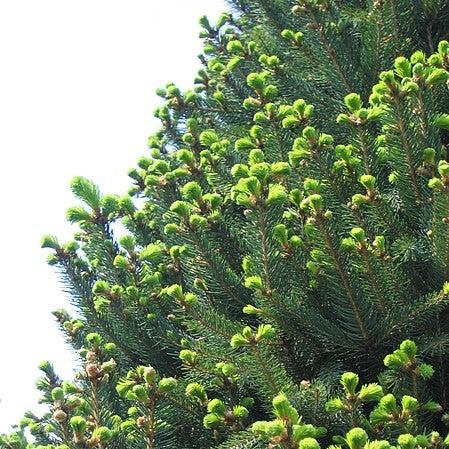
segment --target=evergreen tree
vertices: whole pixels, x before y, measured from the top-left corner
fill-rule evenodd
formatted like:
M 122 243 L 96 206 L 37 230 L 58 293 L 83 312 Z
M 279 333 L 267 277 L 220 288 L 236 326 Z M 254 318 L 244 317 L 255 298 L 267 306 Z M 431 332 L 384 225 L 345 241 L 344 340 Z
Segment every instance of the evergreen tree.
M 449 327 L 447 323 L 449 292 L 449 169 L 448 154 L 449 4 L 447 0 L 299 0 L 233 0 L 214 26 L 204 16 L 200 21 L 205 45 L 194 89 L 183 93 L 172 83 L 157 92 L 166 102 L 155 112 L 163 127 L 148 139 L 150 151 L 129 173 L 133 183 L 127 196 L 102 195 L 95 183 L 77 176 L 70 186 L 81 204 L 68 210 L 67 219 L 80 227 L 73 241 L 61 245 L 54 236 L 45 236 L 42 247 L 53 249 L 48 262 L 55 265 L 79 315 L 72 319 L 65 310 L 54 313 L 71 346 L 79 351 L 83 365 L 74 382 L 62 382 L 47 361 L 41 365 L 43 376 L 37 383 L 50 412 L 39 417 L 28 412 L 14 433 L 0 438 L 0 447 L 15 449 L 135 448 L 316 449 L 328 446 L 353 449 L 442 448 L 448 445 L 447 432 Z M 27 428 L 35 438 L 32 444 L 27 442 Z

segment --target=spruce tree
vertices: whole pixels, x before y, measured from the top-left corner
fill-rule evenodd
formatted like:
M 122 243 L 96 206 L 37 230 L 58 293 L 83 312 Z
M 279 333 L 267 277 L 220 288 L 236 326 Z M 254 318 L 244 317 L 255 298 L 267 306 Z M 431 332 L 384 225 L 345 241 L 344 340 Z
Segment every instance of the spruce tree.
M 49 362 L 42 362 L 38 386 L 49 411 L 41 417 L 28 412 L 13 434 L 0 437 L 0 447 L 12 449 L 138 448 L 313 449 L 330 446 L 337 449 L 442 448 L 449 445 L 447 434 L 449 328 L 447 323 L 449 294 L 449 169 L 448 154 L 449 2 L 444 0 L 231 0 L 229 10 L 212 25 L 204 16 L 200 21 L 204 50 L 193 90 L 182 92 L 172 83 L 157 92 L 165 101 L 155 112 L 162 128 L 149 138 L 149 152 L 129 173 L 133 183 L 126 196 L 103 195 L 93 182 L 78 176 L 70 185 L 80 204 L 67 210 L 67 219 L 80 227 L 72 241 L 62 244 L 53 236 L 44 236 L 43 247 L 52 249 L 49 262 L 56 267 L 77 311 L 76 318 L 61 310 L 54 313 L 70 345 L 79 352 L 83 366 L 73 382 L 61 381 Z

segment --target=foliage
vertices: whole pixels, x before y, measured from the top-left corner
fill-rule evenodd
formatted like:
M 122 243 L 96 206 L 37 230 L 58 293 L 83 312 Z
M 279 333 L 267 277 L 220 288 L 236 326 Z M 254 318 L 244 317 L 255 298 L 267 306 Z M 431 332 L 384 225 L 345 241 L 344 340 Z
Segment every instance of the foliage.
M 42 246 L 52 250 L 48 263 L 55 265 L 77 311 L 75 319 L 63 311 L 54 312 L 70 344 L 79 351 L 84 365 L 73 383 L 61 382 L 48 362 L 41 366 L 44 376 L 38 383 L 50 412 L 39 417 L 28 412 L 14 433 L 0 438 L 0 447 L 13 449 L 136 448 L 254 448 L 318 449 L 321 445 L 339 449 L 442 448 L 446 445 L 449 333 L 448 323 L 449 267 L 449 163 L 447 159 L 449 47 L 445 34 L 449 28 L 449 5 L 446 0 L 302 0 L 293 4 L 286 0 L 235 0 L 214 26 L 204 16 L 200 21 L 205 47 L 194 89 L 183 93 L 172 82 L 157 92 L 165 101 L 155 112 L 163 127 L 148 139 L 150 151 L 129 173 L 133 184 L 126 196 L 103 195 L 93 182 L 77 176 L 70 187 L 81 203 L 67 211 L 67 219 L 80 227 L 73 241 L 61 245 L 54 236 L 45 236 Z M 27 442 L 28 430 L 35 442 Z

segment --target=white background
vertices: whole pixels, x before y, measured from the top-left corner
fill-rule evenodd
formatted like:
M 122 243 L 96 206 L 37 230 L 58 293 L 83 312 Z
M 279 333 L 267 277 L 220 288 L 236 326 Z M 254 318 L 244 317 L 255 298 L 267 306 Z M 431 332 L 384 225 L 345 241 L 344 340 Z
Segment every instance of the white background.
M 72 231 L 64 219 L 65 210 L 74 203 L 68 185 L 73 176 L 82 175 L 92 179 L 101 186 L 102 192 L 124 194 L 128 186 L 127 169 L 133 167 L 138 157 L 146 154 L 146 137 L 158 127 L 151 113 L 159 101 L 153 91 L 171 80 L 183 88 L 189 88 L 199 64 L 196 56 L 200 50 L 198 17 L 204 13 L 214 18 L 225 9 L 224 0 L 0 0 L 0 235 L 2 252 L 0 256 L 0 432 L 5 431 L 22 416 L 24 411 L 35 406 L 38 396 L 34 387 L 38 363 L 46 358 L 53 361 L 59 373 L 70 377 L 75 358 L 65 345 L 50 312 L 63 306 L 66 301 L 51 267 L 46 266 L 46 252 L 39 248 L 41 235 L 51 233 L 68 240 Z

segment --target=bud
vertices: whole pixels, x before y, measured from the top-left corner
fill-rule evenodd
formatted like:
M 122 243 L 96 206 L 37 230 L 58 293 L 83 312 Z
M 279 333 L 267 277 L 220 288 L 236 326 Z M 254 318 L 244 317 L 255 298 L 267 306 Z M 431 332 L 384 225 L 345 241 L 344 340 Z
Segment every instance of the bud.
M 56 387 L 52 389 L 51 395 L 53 400 L 56 401 L 62 401 L 64 398 L 64 392 L 62 388 L 60 387 Z
M 255 145 L 251 139 L 249 138 L 241 138 L 236 140 L 235 145 L 235 149 L 238 151 L 249 151 L 253 149 L 254 149 Z
M 253 109 L 257 108 L 261 106 L 261 101 L 255 98 L 249 97 L 243 101 L 243 107 L 246 109 Z
M 207 410 L 209 413 L 213 413 L 219 415 L 223 415 L 225 412 L 226 408 L 224 404 L 221 400 L 217 399 L 213 399 L 208 403 Z
M 149 400 L 148 395 L 146 389 L 143 385 L 138 384 L 133 386 L 132 391 L 137 398 L 140 402 L 145 403 Z
M 128 262 L 127 258 L 122 255 L 118 255 L 114 258 L 113 262 L 113 266 L 120 269 L 126 269 L 128 266 Z
M 439 86 L 445 84 L 447 81 L 449 77 L 449 73 L 445 70 L 440 68 L 436 68 L 431 71 L 426 80 L 427 84 L 431 87 Z
M 177 385 L 177 381 L 175 378 L 171 377 L 166 377 L 168 378 L 163 378 L 159 381 L 158 386 L 159 390 L 165 393 L 173 391 L 176 387 Z
M 172 298 L 178 301 L 182 301 L 184 297 L 183 291 L 181 286 L 177 284 L 173 284 L 165 289 L 166 294 Z
M 407 78 L 411 77 L 411 65 L 410 61 L 406 58 L 401 56 L 401 57 L 396 58 L 394 65 L 397 74 L 402 78 Z
M 275 331 L 273 327 L 271 325 L 267 324 L 260 324 L 258 328 L 256 335 L 256 341 L 272 339 L 275 335 Z
M 404 340 L 400 345 L 400 350 L 402 351 L 411 359 L 415 357 L 417 353 L 417 347 L 415 343 L 411 340 Z
M 82 404 L 82 401 L 80 397 L 73 395 L 69 397 L 66 402 L 66 406 L 71 410 L 78 407 Z
M 187 396 L 190 397 L 195 398 L 201 402 L 206 402 L 207 400 L 207 395 L 203 386 L 197 383 L 192 383 L 188 384 L 185 391 Z
M 78 387 L 75 385 L 71 383 L 65 381 L 62 383 L 62 387 L 65 394 L 71 394 L 78 393 L 79 391 Z
M 174 223 L 169 223 L 164 226 L 164 234 L 168 235 L 172 235 L 177 233 L 179 228 L 178 229 L 178 225 Z
M 215 143 L 219 141 L 219 139 L 216 133 L 213 129 L 202 131 L 199 137 L 200 143 L 204 146 L 209 147 L 213 145 Z
M 334 413 L 344 410 L 345 406 L 343 401 L 339 398 L 335 398 L 326 402 L 325 408 L 327 412 Z
M 184 197 L 189 200 L 197 200 L 201 198 L 202 194 L 202 190 L 200 186 L 197 182 L 193 181 L 187 183 L 181 188 L 181 192 Z
M 53 419 L 57 422 L 61 424 L 66 422 L 67 418 L 67 414 L 62 410 L 61 409 L 57 409 L 53 414 Z
M 247 339 L 249 339 L 253 338 L 253 332 L 251 327 L 249 326 L 245 326 L 242 331 L 242 335 Z
M 343 238 L 340 245 L 342 250 L 350 252 L 356 249 L 357 248 L 356 241 L 352 238 Z
M 349 395 L 354 395 L 359 382 L 359 376 L 356 374 L 352 372 L 345 372 L 341 377 L 340 383 L 344 388 Z
M 433 165 L 435 162 L 435 158 L 436 152 L 434 148 L 428 147 L 423 150 L 423 158 L 425 163 L 431 165 Z
M 233 416 L 237 419 L 241 420 L 247 418 L 249 414 L 248 409 L 245 407 L 241 405 L 235 405 L 232 410 Z
M 113 297 L 121 297 L 124 292 L 124 290 L 122 286 L 118 285 L 113 285 L 110 292 Z
M 379 406 L 384 409 L 389 413 L 393 413 L 396 409 L 397 405 L 396 403 L 396 399 L 393 394 L 387 394 L 381 398 L 379 402 Z
M 263 90 L 263 97 L 264 95 L 265 99 L 272 100 L 276 98 L 278 94 L 278 88 L 274 85 L 267 85 Z
M 369 191 L 370 191 L 374 190 L 375 186 L 376 179 L 374 176 L 365 174 L 360 177 L 360 181 L 363 186 Z
M 264 125 L 268 124 L 270 120 L 269 119 L 263 112 L 259 111 L 254 114 L 253 121 L 259 125 Z
M 235 178 L 245 178 L 249 176 L 249 169 L 247 165 L 243 164 L 236 164 L 232 167 L 231 171 L 231 175 Z
M 272 402 L 275 412 L 276 416 L 277 416 L 282 419 L 288 419 L 290 416 L 290 412 L 291 408 L 292 408 L 288 399 L 285 395 L 286 394 L 280 394 L 276 396 L 275 396 Z
M 251 431 L 255 434 L 259 436 L 264 437 L 266 436 L 266 429 L 268 422 L 266 421 L 256 421 L 258 422 L 254 422 L 251 428 Z
M 442 287 L 442 291 L 444 295 L 449 295 L 449 282 L 447 281 L 445 282 L 444 283 Z
M 346 440 L 350 448 L 351 449 L 359 449 L 363 448 L 368 441 L 368 436 L 365 430 L 361 428 L 352 428 L 346 435 Z
M 247 83 L 252 89 L 260 91 L 264 88 L 265 84 L 265 77 L 260 73 L 250 73 L 247 77 Z
M 266 202 L 267 205 L 272 204 L 282 204 L 287 202 L 288 198 L 288 196 L 286 190 L 284 186 L 280 184 L 270 184 L 269 187 L 269 191 L 268 196 Z
M 277 437 L 283 434 L 285 430 L 285 427 L 283 422 L 279 420 L 275 420 L 273 421 L 267 422 L 265 425 L 265 432 L 267 436 L 271 438 L 276 437 Z
M 188 293 L 186 293 L 184 297 L 184 302 L 187 306 L 191 306 L 197 303 L 198 299 L 196 295 L 190 292 Z
M 320 449 L 320 446 L 317 440 L 313 438 L 308 437 L 306 438 L 305 438 L 299 442 L 299 449 Z
M 289 198 L 290 202 L 296 206 L 296 207 L 300 207 L 300 205 L 303 199 L 303 195 L 300 189 L 294 189 L 290 191 Z
M 191 204 L 184 201 L 178 201 L 180 200 L 173 202 L 170 207 L 170 211 L 175 212 L 178 216 L 182 217 L 186 217 L 189 215 L 192 208 Z
M 413 435 L 409 434 L 401 434 L 403 435 L 399 435 L 398 440 L 397 439 L 399 446 L 403 449 L 414 449 L 417 443 L 416 439 Z
M 428 187 L 432 189 L 435 189 L 439 190 L 443 188 L 444 186 L 442 182 L 439 178 L 433 178 L 428 181 Z
M 342 124 L 349 123 L 350 119 L 348 115 L 343 113 L 341 113 L 337 115 L 336 121 L 338 124 Z
M 183 362 L 190 365 L 194 365 L 196 361 L 197 355 L 197 353 L 188 349 L 184 349 L 180 351 L 179 356 L 182 362 Z
M 381 252 L 384 252 L 385 250 L 385 237 L 383 236 L 376 236 L 373 241 L 373 246 Z
M 323 199 L 321 195 L 317 194 L 313 194 L 308 197 L 309 204 L 311 208 L 312 209 L 316 212 L 320 212 L 322 210 L 323 206 Z
M 364 242 L 366 237 L 365 232 L 362 228 L 358 227 L 357 228 L 353 228 L 350 232 L 351 236 L 357 241 L 360 243 Z
M 253 290 L 261 290 L 263 289 L 263 285 L 262 278 L 259 276 L 250 276 L 245 279 L 245 283 L 244 284 L 246 288 Z
M 242 308 L 243 313 L 251 315 L 258 315 L 263 313 L 263 310 L 252 305 L 247 305 Z
M 242 268 L 244 272 L 245 273 L 249 273 L 253 270 L 254 266 L 254 264 L 252 260 L 249 256 L 245 256 L 242 261 Z
M 438 170 L 439 174 L 443 177 L 448 177 L 449 175 L 449 163 L 445 161 L 441 160 L 438 165 Z
M 86 335 L 86 340 L 90 345 L 95 346 L 100 346 L 101 342 L 101 336 L 97 333 L 90 333 Z
M 194 162 L 194 153 L 186 149 L 181 149 L 176 152 L 176 159 L 179 161 L 189 165 L 190 164 L 193 162 Z
M 359 194 L 354 194 L 351 199 L 353 204 L 357 206 L 359 206 L 361 205 L 369 202 L 369 197 L 365 196 L 367 195 Z
M 288 240 L 288 234 L 286 226 L 283 224 L 277 224 L 273 229 L 273 235 L 276 240 L 282 245 L 286 245 Z
M 394 71 L 390 70 L 389 71 L 385 71 L 381 72 L 379 76 L 380 80 L 386 83 L 387 84 L 393 84 L 395 81 Z
M 264 162 L 264 154 L 262 150 L 254 148 L 249 153 L 248 159 L 250 164 L 252 165 Z
M 242 334 L 238 333 L 236 334 L 234 334 L 231 339 L 230 344 L 232 348 L 238 348 L 244 346 L 248 344 L 248 341 Z
M 438 53 L 442 56 L 444 56 L 448 54 L 449 50 L 449 43 L 447 40 L 443 40 L 439 42 L 438 47 Z
M 306 139 L 310 141 L 316 140 L 317 138 L 317 132 L 315 128 L 311 126 L 306 126 L 303 130 L 302 132 L 302 136 Z
M 348 94 L 344 99 L 344 102 L 348 109 L 353 113 L 358 111 L 362 106 L 362 101 L 360 95 L 359 95 L 355 93 L 350 93 L 352 94 Z
M 86 431 L 87 424 L 86 419 L 81 416 L 75 416 L 71 418 L 69 423 L 74 433 L 78 434 L 82 434 Z
M 189 219 L 189 224 L 196 228 L 203 228 L 207 227 L 207 218 L 197 214 L 192 214 Z
M 292 41 L 295 40 L 295 34 L 292 30 L 288 29 L 284 29 L 281 33 L 281 36 L 285 39 Z
M 108 282 L 103 280 L 97 280 L 94 284 L 92 288 L 92 292 L 97 295 L 106 294 L 109 292 L 110 287 Z
M 46 248 L 55 249 L 59 248 L 59 246 L 58 241 L 56 237 L 51 235 L 46 235 L 42 238 L 41 243 L 41 248 Z
M 250 170 L 250 175 L 258 179 L 259 181 L 264 183 L 267 179 L 270 174 L 270 170 L 271 170 L 270 164 L 269 164 L 265 162 L 259 162 L 261 163 L 256 163 L 251 165 Z
M 199 278 L 195 278 L 194 283 L 195 288 L 199 289 L 203 291 L 206 291 L 207 289 L 207 285 L 204 279 Z
M 295 235 L 294 235 L 289 239 L 289 243 L 292 248 L 297 248 L 303 246 L 303 241 L 299 236 Z
M 148 385 L 152 385 L 154 382 L 156 378 L 157 374 L 156 370 L 151 366 L 147 366 L 149 367 L 145 367 L 143 371 L 143 376 L 145 381 Z
M 103 426 L 100 427 L 96 428 L 93 433 L 93 436 L 96 440 L 97 438 L 100 443 L 105 443 L 109 442 L 112 438 L 113 435 L 111 430 L 107 427 Z
M 372 384 L 363 385 L 360 390 L 358 394 L 358 397 L 361 401 L 366 402 L 379 401 L 383 396 L 383 391 L 381 386 L 375 383 L 370 383 Z
M 429 379 L 433 376 L 434 372 L 434 370 L 432 366 L 428 364 L 423 363 L 418 366 L 418 368 L 419 374 L 421 378 L 426 379 L 426 380 Z
M 188 132 L 184 134 L 182 138 L 183 142 L 189 144 L 193 143 L 194 139 L 194 137 L 192 133 Z
M 384 365 L 391 369 L 400 369 L 408 360 L 408 358 L 404 352 L 396 350 L 392 354 L 388 354 L 384 359 Z
M 449 114 L 439 114 L 434 121 L 434 125 L 438 128 L 449 130 Z
M 423 51 L 419 50 L 417 51 L 415 51 L 411 56 L 410 60 L 412 64 L 416 65 L 417 63 L 424 64 L 426 61 L 426 56 Z
M 251 177 L 246 178 L 242 184 L 243 184 L 248 192 L 255 196 L 259 195 L 261 191 L 261 184 L 257 178 L 253 176 L 249 176 Z
M 422 409 L 435 413 L 438 413 L 442 411 L 443 409 L 441 405 L 434 401 L 430 400 L 424 404 L 422 405 Z
M 287 115 L 282 121 L 282 127 L 286 129 L 291 128 L 299 124 L 300 123 L 298 118 L 294 115 Z
M 205 415 L 203 419 L 203 426 L 207 429 L 211 429 L 217 427 L 221 424 L 222 418 L 218 415 L 214 413 L 210 413 L 206 415 Z
M 104 373 L 108 373 L 112 372 L 115 368 L 116 367 L 116 363 L 114 359 L 111 358 L 110 360 L 103 363 L 102 362 L 101 369 L 103 372 Z
M 416 411 L 419 404 L 418 403 L 417 399 L 413 397 L 408 395 L 404 395 L 402 398 L 401 402 L 403 410 L 406 410 L 410 412 L 414 412 Z
M 276 162 L 271 164 L 271 171 L 272 175 L 277 176 L 287 176 L 290 174 L 291 170 L 290 165 L 286 162 Z
M 88 364 L 87 364 L 85 369 L 87 374 L 89 378 L 94 379 L 98 378 L 100 375 L 100 371 L 96 363 L 90 363 Z

